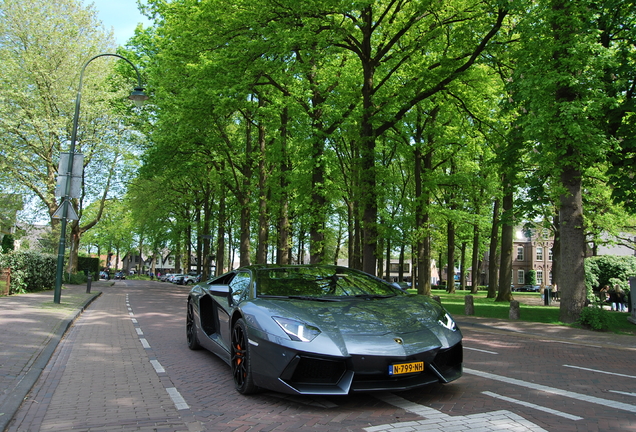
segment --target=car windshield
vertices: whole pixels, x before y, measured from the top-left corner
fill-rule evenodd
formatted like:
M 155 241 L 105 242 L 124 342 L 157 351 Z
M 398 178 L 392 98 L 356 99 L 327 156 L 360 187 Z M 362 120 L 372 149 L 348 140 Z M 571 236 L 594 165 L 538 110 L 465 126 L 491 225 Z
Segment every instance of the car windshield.
M 372 298 L 390 297 L 398 295 L 404 295 L 403 291 L 386 282 L 362 272 L 342 267 L 330 266 L 294 266 L 288 267 L 258 269 L 256 276 L 257 297 L 266 297 L 298 298 L 321 299 L 338 299 L 351 297 Z

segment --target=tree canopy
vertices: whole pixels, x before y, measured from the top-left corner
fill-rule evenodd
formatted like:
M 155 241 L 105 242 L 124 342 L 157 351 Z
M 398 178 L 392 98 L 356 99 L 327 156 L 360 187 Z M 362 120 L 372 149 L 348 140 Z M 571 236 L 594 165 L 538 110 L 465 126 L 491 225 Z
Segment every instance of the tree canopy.
M 194 256 L 201 272 L 214 262 L 218 274 L 239 264 L 349 261 L 348 265 L 388 279 L 392 260 L 411 261 L 419 293 L 430 294 L 433 262 L 452 291 L 456 274 L 462 287 L 469 268 L 474 290 L 479 282 L 487 250 L 490 261 L 489 296 L 509 302 L 514 227 L 527 221 L 546 224 L 555 237 L 552 281 L 562 290 L 561 320 L 574 322 L 586 302 L 584 258 L 589 248 L 634 230 L 634 91 L 636 84 L 633 4 L 616 0 L 570 2 L 566 0 L 463 1 L 364 0 L 353 3 L 331 0 L 300 2 L 261 0 L 149 0 L 143 9 L 155 25 L 138 31 L 121 52 L 142 67 L 154 99 L 138 118 L 114 100 L 113 90 L 132 72 L 123 68 L 94 75 L 94 108 L 85 114 L 85 147 L 93 141 L 99 150 L 90 153 L 98 171 L 126 180 L 127 198 L 116 205 L 104 205 L 104 238 L 116 238 L 117 221 L 127 220 L 139 254 L 155 255 L 171 251 L 188 269 Z M 61 109 L 37 108 L 45 130 L 59 135 L 27 133 L 10 121 L 10 110 L 39 101 L 29 91 L 38 86 L 23 85 L 13 104 L 1 104 L 0 119 L 7 165 L 25 157 L 21 150 L 9 151 L 11 145 L 48 137 L 47 155 L 59 150 L 69 124 Z M 139 153 L 140 168 L 135 170 L 136 152 L 114 144 L 112 118 L 121 118 L 140 133 L 127 140 Z M 43 174 L 34 190 L 49 190 L 55 156 L 34 163 Z M 0 67 L 10 73 L 4 83 L 21 82 L 16 61 Z M 87 188 L 94 202 L 105 187 L 103 181 Z M 14 189 L 25 190 L 26 180 L 12 182 Z

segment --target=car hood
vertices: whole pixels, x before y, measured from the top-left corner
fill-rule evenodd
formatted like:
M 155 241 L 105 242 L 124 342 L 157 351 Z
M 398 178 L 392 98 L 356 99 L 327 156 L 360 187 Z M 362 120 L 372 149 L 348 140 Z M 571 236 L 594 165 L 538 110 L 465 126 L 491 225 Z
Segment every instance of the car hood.
M 458 329 L 455 333 L 440 326 L 439 319 L 446 313 L 440 304 L 425 296 L 411 295 L 369 300 L 357 299 L 330 302 L 289 299 L 285 300 L 273 299 L 257 299 L 258 307 L 267 309 L 267 315 L 291 318 L 318 327 L 322 332 L 315 342 L 328 351 L 330 345 L 341 354 L 373 354 L 391 352 L 395 354 L 406 355 L 410 352 L 415 352 L 452 345 L 462 338 Z

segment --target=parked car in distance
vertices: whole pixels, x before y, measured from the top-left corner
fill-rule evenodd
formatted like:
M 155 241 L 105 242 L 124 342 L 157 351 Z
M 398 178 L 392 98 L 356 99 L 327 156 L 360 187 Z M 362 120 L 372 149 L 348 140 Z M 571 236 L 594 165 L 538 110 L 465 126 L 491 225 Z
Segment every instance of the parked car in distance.
M 100 274 L 100 279 L 102 279 L 109 280 L 110 278 L 109 273 L 105 271 L 101 271 Z
M 188 285 L 194 284 L 199 282 L 200 280 L 200 275 L 193 274 L 189 274 L 184 276 L 183 284 Z
M 126 275 L 122 272 L 120 271 L 115 274 L 115 279 L 126 279 Z
M 518 292 L 539 292 L 540 290 L 540 286 L 538 285 L 526 285 L 516 288 L 514 288 L 513 291 Z
M 182 285 L 184 284 L 184 282 L 186 275 L 182 274 L 176 274 L 171 278 L 171 282 L 175 284 Z

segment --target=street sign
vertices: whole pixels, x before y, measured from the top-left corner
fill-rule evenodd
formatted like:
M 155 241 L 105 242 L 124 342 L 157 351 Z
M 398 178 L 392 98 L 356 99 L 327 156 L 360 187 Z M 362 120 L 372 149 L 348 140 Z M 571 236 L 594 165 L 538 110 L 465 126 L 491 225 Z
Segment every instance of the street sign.
M 69 220 L 80 220 L 69 200 L 64 200 L 52 216 L 53 219 L 64 219 L 64 207 L 67 206 L 66 219 Z
M 79 153 L 74 153 L 73 158 L 73 165 L 71 175 L 71 180 L 70 184 L 69 197 L 74 198 L 80 198 L 83 173 L 83 154 Z M 55 197 L 64 197 L 68 174 L 69 153 L 61 153 L 58 168 L 58 175 L 57 184 L 55 192 Z

